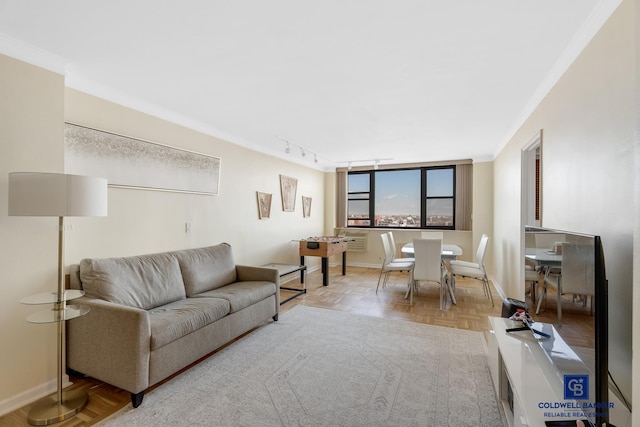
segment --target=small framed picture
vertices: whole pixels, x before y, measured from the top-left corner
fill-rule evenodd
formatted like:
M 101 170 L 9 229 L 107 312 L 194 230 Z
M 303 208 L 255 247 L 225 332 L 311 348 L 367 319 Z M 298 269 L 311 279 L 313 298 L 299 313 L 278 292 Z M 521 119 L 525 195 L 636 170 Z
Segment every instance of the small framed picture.
M 272 197 L 272 193 L 267 193 L 256 191 L 257 199 L 259 219 L 268 219 L 270 216 L 271 205 Z
M 305 218 L 310 217 L 312 199 L 311 197 L 303 196 L 302 197 L 303 217 Z
M 297 179 L 283 175 L 280 175 L 280 180 L 282 203 L 282 207 L 283 211 L 288 212 L 293 212 L 295 209 L 295 202 L 297 187 Z

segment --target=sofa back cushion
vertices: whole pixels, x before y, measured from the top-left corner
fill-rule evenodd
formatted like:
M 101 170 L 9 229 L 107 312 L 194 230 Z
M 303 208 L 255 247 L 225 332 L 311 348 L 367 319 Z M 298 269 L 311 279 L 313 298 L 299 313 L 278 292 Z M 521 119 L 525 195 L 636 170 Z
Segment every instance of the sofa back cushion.
M 174 252 L 178 260 L 182 274 L 187 296 L 193 296 L 202 292 L 215 289 L 228 284 L 233 283 L 237 280 L 237 274 L 231 246 L 225 242 L 220 244 L 208 247 L 178 251 Z
M 83 289 L 88 296 L 99 298 L 115 303 L 146 310 L 185 298 L 185 289 L 177 258 L 170 253 L 155 254 L 120 258 L 96 259 L 83 259 L 80 264 L 80 277 Z

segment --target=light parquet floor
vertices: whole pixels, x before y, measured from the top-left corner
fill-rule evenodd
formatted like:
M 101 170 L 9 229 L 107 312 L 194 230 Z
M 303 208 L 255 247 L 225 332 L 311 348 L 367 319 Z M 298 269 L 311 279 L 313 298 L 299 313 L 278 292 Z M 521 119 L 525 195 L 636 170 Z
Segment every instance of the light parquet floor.
M 393 273 L 386 287 L 375 292 L 379 274 L 379 269 L 352 267 L 348 267 L 346 276 L 341 276 L 341 267 L 330 267 L 330 286 L 322 287 L 322 274 L 318 271 L 308 273 L 306 283 L 307 292 L 281 306 L 281 316 L 286 316 L 286 312 L 297 305 L 303 305 L 385 318 L 396 319 L 441 326 L 483 332 L 487 331 L 487 316 L 500 316 L 502 303 L 498 293 L 492 288 L 492 292 L 495 303 L 493 307 L 484 293 L 480 282 L 468 279 L 457 279 L 455 292 L 457 304 L 453 305 L 448 297 L 443 311 L 439 310 L 439 284 L 422 284 L 412 306 L 405 297 L 407 286 L 407 274 Z M 90 396 L 88 405 L 81 413 L 68 420 L 55 424 L 62 427 L 72 426 L 76 427 L 95 425 L 131 402 L 129 393 L 91 378 L 70 378 L 75 383 L 71 387 L 87 390 Z M 27 426 L 27 415 L 30 405 L 0 417 L 0 426 Z M 554 300 L 550 294 L 544 316 L 548 319 L 540 321 L 549 321 L 555 312 Z M 568 315 L 565 319 L 569 326 L 562 328 L 571 332 L 574 323 Z M 299 287 L 299 279 L 287 282 L 286 287 Z M 289 291 L 282 290 L 281 295 L 283 299 L 291 295 Z

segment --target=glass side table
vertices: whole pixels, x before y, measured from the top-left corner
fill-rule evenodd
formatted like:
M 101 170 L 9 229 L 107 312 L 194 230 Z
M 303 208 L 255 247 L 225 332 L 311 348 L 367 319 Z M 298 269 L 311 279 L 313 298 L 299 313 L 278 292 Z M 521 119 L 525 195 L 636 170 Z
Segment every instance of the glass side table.
M 26 320 L 30 323 L 37 323 L 39 324 L 59 322 L 73 319 L 89 313 L 90 309 L 85 306 L 67 305 L 66 302 L 82 297 L 85 293 L 80 290 L 65 290 L 62 302 L 58 300 L 57 292 L 43 293 L 26 297 L 20 300 L 21 304 L 32 305 L 54 304 L 53 308 L 47 310 L 43 310 L 27 315 Z M 61 304 L 62 308 L 56 309 L 56 304 Z
M 85 293 L 80 290 L 64 290 L 60 298 L 58 292 L 42 293 L 23 298 L 20 302 L 26 305 L 34 305 L 53 304 L 52 308 L 36 312 L 27 316 L 26 320 L 30 323 L 38 324 L 53 323 L 58 323 L 58 341 L 57 380 L 58 388 L 57 392 L 38 400 L 28 413 L 28 422 L 32 425 L 47 425 L 64 420 L 80 412 L 86 405 L 88 401 L 88 393 L 81 390 L 62 390 L 62 379 L 64 367 L 63 352 L 65 341 L 65 321 L 85 315 L 90 311 L 89 307 L 78 305 L 67 305 L 67 302 L 82 297 Z

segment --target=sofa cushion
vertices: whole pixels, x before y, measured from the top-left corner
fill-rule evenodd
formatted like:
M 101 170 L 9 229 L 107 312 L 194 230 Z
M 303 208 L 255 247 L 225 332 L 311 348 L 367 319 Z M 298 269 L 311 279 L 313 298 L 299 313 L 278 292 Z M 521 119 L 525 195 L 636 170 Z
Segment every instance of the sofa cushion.
M 227 300 L 214 298 L 187 298 L 150 310 L 151 348 L 152 351 L 183 337 L 225 316 L 229 313 L 230 305 Z
M 203 292 L 214 289 L 237 281 L 237 275 L 232 250 L 230 244 L 224 243 L 218 245 L 202 248 L 182 250 L 174 253 L 178 260 L 181 269 L 186 291 L 186 295 L 190 297 Z
M 274 295 L 277 289 L 276 284 L 264 281 L 245 281 L 235 283 L 210 291 L 204 292 L 195 296 L 194 299 L 201 298 L 211 297 L 224 299 L 229 301 L 230 305 L 230 312 L 233 313 L 241 310 Z
M 131 257 L 100 259 L 83 259 L 80 264 L 80 276 L 83 288 L 88 296 L 102 299 L 115 303 L 146 310 L 185 298 L 185 289 L 177 259 L 169 253 L 156 254 Z

